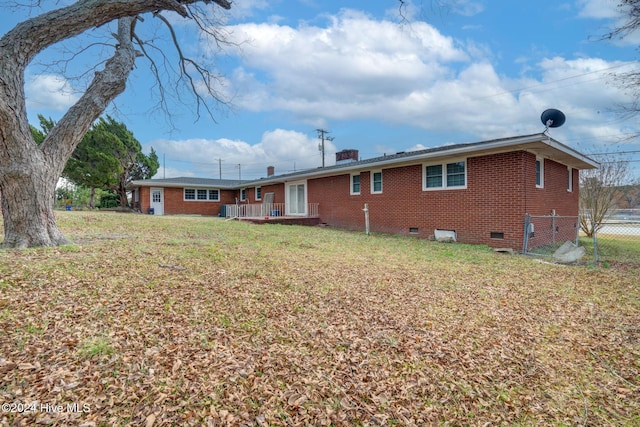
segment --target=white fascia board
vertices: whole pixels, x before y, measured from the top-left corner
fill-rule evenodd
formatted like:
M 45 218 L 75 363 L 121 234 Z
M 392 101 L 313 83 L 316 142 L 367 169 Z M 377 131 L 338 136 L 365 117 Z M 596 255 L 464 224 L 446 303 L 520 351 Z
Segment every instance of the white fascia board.
M 149 180 L 136 180 L 129 183 L 128 187 L 141 187 L 184 188 L 191 188 L 222 189 L 228 189 L 235 190 L 244 187 L 236 185 L 231 186 L 227 185 L 216 185 L 200 184 L 196 184 L 181 182 L 171 182 L 171 183 Z
M 594 168 L 599 168 L 600 163 L 577 151 L 572 148 L 567 146 L 552 138 L 547 136 L 547 138 L 541 142 L 544 142 L 555 149 L 563 152 Z

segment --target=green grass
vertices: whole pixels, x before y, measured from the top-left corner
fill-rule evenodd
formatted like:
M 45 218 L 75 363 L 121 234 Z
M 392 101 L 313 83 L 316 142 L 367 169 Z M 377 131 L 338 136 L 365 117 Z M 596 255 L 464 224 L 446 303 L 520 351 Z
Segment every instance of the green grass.
M 114 350 L 112 346 L 108 337 L 102 336 L 95 336 L 97 337 L 92 337 L 85 340 L 80 344 L 78 351 L 79 355 L 84 358 L 92 358 L 96 356 L 104 356 L 112 354 Z
M 602 262 L 613 262 L 640 266 L 640 237 L 632 236 L 604 235 L 597 236 L 598 254 L 598 259 Z M 592 238 L 580 237 L 580 244 L 586 248 L 588 257 L 593 260 L 594 254 L 594 242 Z

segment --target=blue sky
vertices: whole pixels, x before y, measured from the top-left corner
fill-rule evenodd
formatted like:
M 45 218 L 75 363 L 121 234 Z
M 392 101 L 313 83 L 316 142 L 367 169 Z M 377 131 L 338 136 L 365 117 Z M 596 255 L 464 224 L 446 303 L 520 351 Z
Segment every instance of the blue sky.
M 640 131 L 638 118 L 622 118 L 615 110 L 632 98 L 613 83 L 612 74 L 637 68 L 639 36 L 633 35 L 624 40 L 600 40 L 619 20 L 616 0 L 527 1 L 485 0 L 417 1 L 404 8 L 400 17 L 397 0 L 361 1 L 294 1 L 236 0 L 228 13 L 217 12 L 226 34 L 236 44 L 219 47 L 199 34 L 193 25 L 171 16 L 185 53 L 208 63 L 220 76 L 219 94 L 231 104 L 213 109 L 215 122 L 205 114 L 196 122 L 193 100 L 185 93 L 167 100 L 171 117 L 157 110 L 158 99 L 147 62 L 141 57 L 125 91 L 107 112 L 126 124 L 147 151 L 153 145 L 163 164 L 156 177 L 196 176 L 250 179 L 265 176 L 267 166 L 274 165 L 278 174 L 322 165 L 316 128 L 328 129 L 333 140 L 325 144 L 325 164 L 334 164 L 336 150 L 356 148 L 363 159 L 403 151 L 540 132 L 544 130 L 539 116 L 546 108 L 558 108 L 568 116 L 564 127 L 549 130 L 552 137 L 585 153 L 609 151 L 640 151 L 640 140 L 627 137 Z M 65 73 L 55 61 L 80 47 L 82 39 L 45 51 L 28 70 L 26 91 L 30 121 L 36 125 L 38 113 L 58 120 L 83 88 L 82 74 L 108 50 L 103 47 L 90 50 L 69 63 Z M 169 47 L 168 36 L 150 15 L 138 26 L 141 34 Z M 28 15 L 26 10 L 12 10 L 0 18 L 0 32 L 5 32 Z M 629 154 L 636 174 L 640 176 L 640 153 Z M 108 37 L 109 28 L 97 29 L 91 37 Z

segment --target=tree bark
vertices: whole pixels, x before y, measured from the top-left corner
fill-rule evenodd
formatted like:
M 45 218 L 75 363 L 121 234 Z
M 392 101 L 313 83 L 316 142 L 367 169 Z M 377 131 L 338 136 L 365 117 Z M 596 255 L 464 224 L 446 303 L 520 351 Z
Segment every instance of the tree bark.
M 2 246 L 6 247 L 21 248 L 32 246 L 50 246 L 66 244 L 68 241 L 57 227 L 53 209 L 55 194 L 55 185 L 57 178 L 50 168 L 44 168 L 39 164 L 24 157 L 20 160 L 14 161 L 16 168 L 21 171 L 10 176 L 3 174 L 0 179 L 0 188 L 2 188 L 2 196 L 1 200 L 5 231 Z
M 131 40 L 135 16 L 119 19 L 117 39 L 119 43 L 112 57 L 106 62 L 103 70 L 98 72 L 82 97 L 67 112 L 48 134 L 40 146 L 35 143 L 29 129 L 24 102 L 23 84 L 17 85 L 15 79 L 8 78 L 10 84 L 3 78 L 7 71 L 22 75 L 25 69 L 11 58 L 4 58 L 0 63 L 0 86 L 0 124 L 8 123 L 6 134 L 0 134 L 0 140 L 4 145 L 0 147 L 0 193 L 4 195 L 2 202 L 5 236 L 2 247 L 52 246 L 68 243 L 56 225 L 53 204 L 56 184 L 68 159 L 92 123 L 104 110 L 108 104 L 125 89 L 125 83 L 132 69 L 136 56 Z M 15 107 L 21 114 L 11 114 Z M 0 43 L 0 59 L 3 52 Z
M 174 11 L 186 18 L 189 14 L 188 5 L 200 2 L 209 3 L 209 0 L 142 0 L 133 2 L 129 0 L 79 0 L 68 6 L 47 12 L 18 24 L 0 39 L 0 194 L 5 234 L 2 247 L 50 246 L 68 243 L 56 225 L 53 208 L 56 184 L 71 154 L 91 125 L 117 96 L 124 91 L 127 79 L 134 66 L 137 54 L 132 43 L 135 33 L 135 25 L 139 14 L 167 10 Z M 38 146 L 33 139 L 27 118 L 24 88 L 24 70 L 39 52 L 54 44 L 118 19 L 118 29 L 113 56 L 105 62 L 104 69 L 97 72 L 86 91 L 48 133 L 42 144 Z M 227 10 L 232 5 L 226 0 L 212 0 Z

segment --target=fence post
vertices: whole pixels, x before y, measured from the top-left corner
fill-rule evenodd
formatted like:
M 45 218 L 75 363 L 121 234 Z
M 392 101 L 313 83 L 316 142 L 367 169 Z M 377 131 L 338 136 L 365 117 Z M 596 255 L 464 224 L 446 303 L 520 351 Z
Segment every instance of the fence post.
M 369 235 L 370 233 L 369 214 L 368 202 L 364 204 L 364 209 L 361 209 L 364 211 L 365 217 L 365 223 L 366 235 Z
M 597 266 L 598 260 L 597 240 L 597 231 L 595 226 L 593 229 L 593 236 L 594 256 L 594 266 Z

